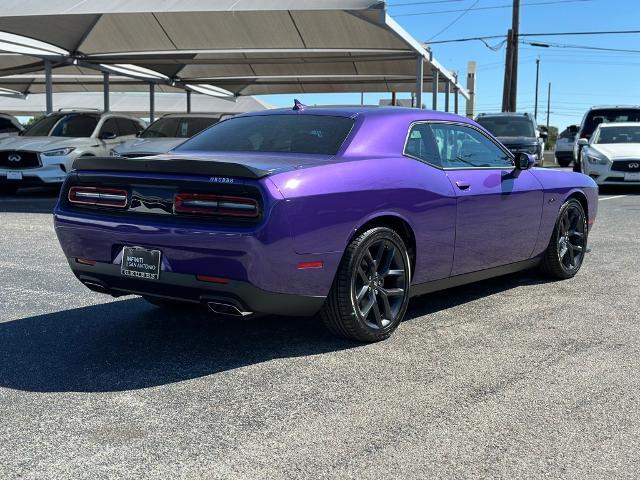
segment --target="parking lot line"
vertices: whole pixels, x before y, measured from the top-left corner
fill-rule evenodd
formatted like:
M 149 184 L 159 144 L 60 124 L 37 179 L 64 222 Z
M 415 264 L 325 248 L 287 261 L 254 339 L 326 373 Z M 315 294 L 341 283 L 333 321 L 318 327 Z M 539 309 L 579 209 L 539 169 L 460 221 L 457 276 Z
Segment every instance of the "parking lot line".
M 604 201 L 619 198 L 626 197 L 629 195 L 616 195 L 618 196 L 613 196 L 604 198 L 600 198 L 599 201 Z

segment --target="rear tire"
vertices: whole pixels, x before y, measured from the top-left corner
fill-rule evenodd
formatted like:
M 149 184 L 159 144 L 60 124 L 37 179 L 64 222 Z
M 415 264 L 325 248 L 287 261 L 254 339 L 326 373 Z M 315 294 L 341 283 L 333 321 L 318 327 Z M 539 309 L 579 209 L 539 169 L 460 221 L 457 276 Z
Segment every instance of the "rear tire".
M 386 227 L 374 227 L 357 236 L 348 246 L 343 257 L 330 292 L 321 312 L 321 317 L 326 327 L 336 335 L 363 342 L 374 342 L 386 339 L 392 334 L 404 317 L 409 299 L 410 273 L 410 263 L 407 249 L 403 241 L 395 231 Z
M 571 160 L 559 159 L 556 158 L 558 165 L 562 167 L 569 167 L 571 163 Z
M 580 202 L 575 199 L 570 199 L 561 206 L 548 248 L 545 252 L 541 266 L 543 271 L 552 278 L 563 279 L 571 278 L 577 274 L 582 264 L 587 246 L 587 222 L 584 210 Z

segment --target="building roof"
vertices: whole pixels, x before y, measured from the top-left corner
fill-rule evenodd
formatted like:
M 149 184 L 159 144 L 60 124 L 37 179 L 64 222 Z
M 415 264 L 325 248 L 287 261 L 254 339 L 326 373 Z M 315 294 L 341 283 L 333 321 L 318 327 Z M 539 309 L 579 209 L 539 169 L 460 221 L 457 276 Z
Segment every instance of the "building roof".
M 22 52 L 32 54 L 40 48 L 39 56 L 14 58 L 0 54 L 0 74 L 33 75 L 1 80 L 0 87 L 12 88 L 23 93 L 40 91 L 43 87 L 42 50 L 56 65 L 73 71 L 55 71 L 56 75 L 76 75 L 76 80 L 54 79 L 56 91 L 101 88 L 101 79 L 80 78 L 82 66 L 113 68 L 119 65 L 137 65 L 161 74 L 168 85 L 177 80 L 180 85 L 212 85 L 237 95 L 284 93 L 383 92 L 415 90 L 416 56 L 424 58 L 424 92 L 431 91 L 432 70 L 438 71 L 441 79 L 450 81 L 468 99 L 468 94 L 452 73 L 440 65 L 429 51 L 411 36 L 387 14 L 385 2 L 370 0 L 218 0 L 138 0 L 134 2 L 123 0 L 104 1 L 46 0 L 4 0 L 0 9 L 0 49 L 5 35 L 26 35 L 46 46 L 21 45 Z M 137 82 L 117 79 L 123 83 L 113 87 L 134 89 Z

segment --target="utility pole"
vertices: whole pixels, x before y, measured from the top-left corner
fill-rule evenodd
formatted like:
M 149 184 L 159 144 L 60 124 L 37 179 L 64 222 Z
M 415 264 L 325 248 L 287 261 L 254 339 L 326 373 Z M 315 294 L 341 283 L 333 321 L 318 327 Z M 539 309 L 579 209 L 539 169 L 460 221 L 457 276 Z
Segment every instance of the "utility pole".
M 535 93 L 535 102 L 534 117 L 537 123 L 538 106 L 539 76 L 540 57 L 539 59 L 539 56 L 536 60 L 536 72 Z
M 517 97 L 518 61 L 519 25 L 519 20 L 520 0 L 513 0 L 512 21 L 512 26 L 507 35 L 507 47 L 505 59 L 505 71 L 503 93 L 503 101 L 502 110 L 508 112 L 512 112 L 516 111 L 517 105 L 516 101 Z
M 548 92 L 547 111 L 547 117 L 546 121 L 547 131 L 549 131 L 550 117 L 550 107 L 551 87 L 551 82 L 549 82 L 548 87 Z

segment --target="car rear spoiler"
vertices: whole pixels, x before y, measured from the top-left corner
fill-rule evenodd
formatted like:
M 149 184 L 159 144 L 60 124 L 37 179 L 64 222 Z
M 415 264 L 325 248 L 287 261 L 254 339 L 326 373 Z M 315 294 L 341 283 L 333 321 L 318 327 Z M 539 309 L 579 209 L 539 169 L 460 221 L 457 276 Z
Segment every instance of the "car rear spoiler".
M 193 159 L 162 157 L 146 157 L 134 158 L 112 157 L 78 157 L 73 164 L 73 170 L 94 171 L 127 172 L 160 173 L 179 174 L 202 175 L 259 179 L 268 175 L 273 171 L 239 163 L 201 159 Z

